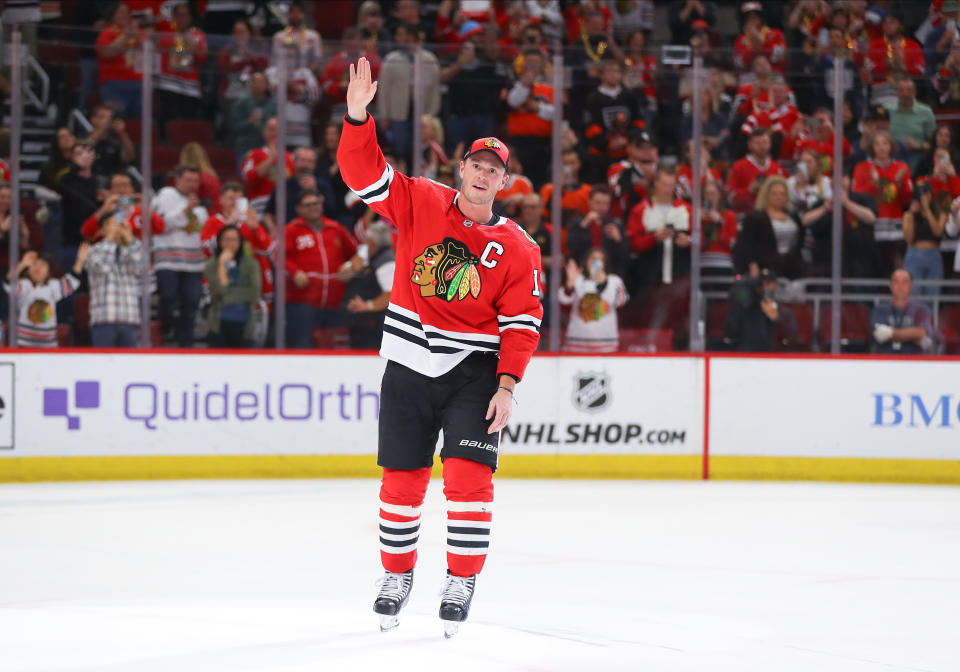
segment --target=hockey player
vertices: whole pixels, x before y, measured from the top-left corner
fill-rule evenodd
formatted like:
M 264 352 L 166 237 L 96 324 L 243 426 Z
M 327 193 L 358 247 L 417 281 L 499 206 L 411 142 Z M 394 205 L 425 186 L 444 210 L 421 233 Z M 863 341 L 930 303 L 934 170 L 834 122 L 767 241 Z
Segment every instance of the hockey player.
M 381 616 L 381 630 L 395 627 L 412 585 L 420 523 L 420 509 L 430 477 L 439 430 L 445 435 L 440 453 L 447 504 L 447 573 L 439 609 L 448 638 L 468 616 L 477 576 L 482 569 L 489 544 L 493 494 L 492 475 L 498 464 L 499 433 L 511 417 L 515 385 L 520 381 L 540 338 L 542 272 L 539 247 L 515 222 L 492 214 L 493 199 L 508 179 L 509 152 L 503 142 L 491 137 L 474 141 L 460 163 L 461 191 L 421 178 L 411 178 L 394 171 L 377 145 L 375 123 L 366 109 L 378 90 L 367 59 L 361 58 L 350 70 L 345 121 L 337 155 L 343 179 L 370 208 L 393 222 L 399 231 L 393 289 L 384 322 L 381 355 L 389 360 L 382 380 L 378 464 L 383 468 L 379 519 L 381 560 L 386 572 L 373 610 Z

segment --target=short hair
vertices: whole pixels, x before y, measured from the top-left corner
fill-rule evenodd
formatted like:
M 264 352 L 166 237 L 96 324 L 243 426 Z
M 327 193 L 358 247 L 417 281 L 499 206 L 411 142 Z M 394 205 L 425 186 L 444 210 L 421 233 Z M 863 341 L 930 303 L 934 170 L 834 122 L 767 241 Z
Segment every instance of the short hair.
M 342 34 L 341 39 L 344 40 L 353 39 L 357 39 L 362 38 L 363 34 L 362 30 L 359 27 L 352 26 L 345 29 Z
M 759 137 L 764 136 L 770 136 L 770 129 L 763 127 L 755 127 L 749 135 L 749 140 Z
M 228 191 L 238 191 L 242 193 L 244 192 L 244 188 L 242 184 L 235 180 L 229 180 L 221 185 L 220 193 L 223 194 Z
M 408 34 L 414 37 L 418 37 L 419 32 L 417 26 L 414 25 L 408 22 L 401 21 L 396 24 L 394 31 L 394 36 L 396 36 L 396 32 L 402 29 Z
M 596 195 L 602 195 L 613 196 L 610 187 L 606 184 L 599 183 L 592 186 L 589 197 L 591 199 Z
M 133 177 L 128 173 L 124 171 L 116 171 L 111 173 L 109 177 L 108 184 L 112 184 L 114 179 L 118 177 L 124 178 L 130 180 L 132 186 L 134 182 Z
M 324 197 L 317 190 L 313 189 L 304 189 L 299 194 L 296 199 L 296 205 L 300 206 L 305 199 L 309 197 L 317 197 L 321 199 Z
M 390 247 L 392 243 L 392 235 L 390 229 L 386 224 L 379 220 L 372 223 L 366 227 L 365 236 L 367 239 L 373 242 L 380 248 Z
M 202 174 L 201 168 L 197 165 L 193 164 L 184 164 L 177 166 L 174 170 L 174 175 L 179 178 L 183 176 L 186 172 L 194 172 L 198 174 Z

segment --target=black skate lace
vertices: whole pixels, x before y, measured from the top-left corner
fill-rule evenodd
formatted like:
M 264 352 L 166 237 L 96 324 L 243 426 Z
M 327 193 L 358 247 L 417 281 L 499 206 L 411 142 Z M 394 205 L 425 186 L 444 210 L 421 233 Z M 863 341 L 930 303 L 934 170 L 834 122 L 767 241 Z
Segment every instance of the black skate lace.
M 467 603 L 472 592 L 472 579 L 453 575 L 447 575 L 442 591 L 441 596 L 442 602 L 450 602 L 461 606 Z
M 380 586 L 379 596 L 386 597 L 401 599 L 406 591 L 408 583 L 406 574 L 402 574 L 387 572 L 378 582 Z

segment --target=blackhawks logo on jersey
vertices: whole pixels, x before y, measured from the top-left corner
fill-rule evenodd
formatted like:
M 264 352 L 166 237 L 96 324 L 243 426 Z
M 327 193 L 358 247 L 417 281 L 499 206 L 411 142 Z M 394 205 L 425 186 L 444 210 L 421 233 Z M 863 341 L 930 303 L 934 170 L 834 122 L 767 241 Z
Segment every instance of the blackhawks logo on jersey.
M 471 253 L 465 244 L 448 236 L 442 242 L 428 246 L 413 262 L 414 266 L 411 281 L 419 287 L 421 297 L 435 296 L 449 302 L 455 299 L 462 300 L 469 294 L 476 300 L 481 290 L 481 280 L 477 267 L 480 258 Z

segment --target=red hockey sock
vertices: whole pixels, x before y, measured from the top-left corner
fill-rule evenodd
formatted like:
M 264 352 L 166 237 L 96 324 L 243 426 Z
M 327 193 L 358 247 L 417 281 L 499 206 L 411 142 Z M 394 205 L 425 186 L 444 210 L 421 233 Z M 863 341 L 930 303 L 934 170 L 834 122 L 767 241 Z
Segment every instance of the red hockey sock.
M 383 567 L 389 572 L 402 573 L 414 568 L 417 558 L 417 545 L 420 523 L 420 510 L 430 478 L 432 469 L 400 470 L 385 468 L 381 485 L 379 522 L 381 557 Z
M 477 574 L 482 570 L 488 549 L 492 514 L 493 488 L 491 467 L 464 458 L 447 458 L 443 464 L 444 491 L 447 501 L 447 561 L 451 574 L 463 577 Z

